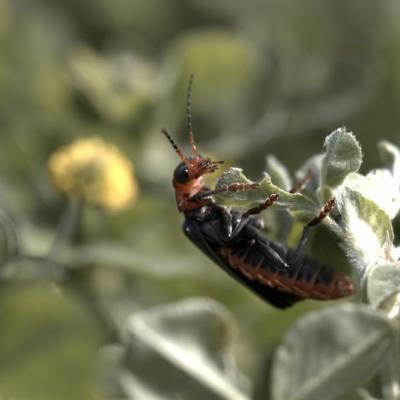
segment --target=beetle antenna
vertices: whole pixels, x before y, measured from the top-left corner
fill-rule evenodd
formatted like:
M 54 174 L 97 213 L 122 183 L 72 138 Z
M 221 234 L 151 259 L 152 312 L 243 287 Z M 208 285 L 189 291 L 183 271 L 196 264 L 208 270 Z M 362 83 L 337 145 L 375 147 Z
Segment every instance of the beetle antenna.
M 199 155 L 197 151 L 197 148 L 195 144 L 193 132 L 192 119 L 192 87 L 194 75 L 192 74 L 191 73 L 189 80 L 187 92 L 186 106 L 187 116 L 187 126 L 188 128 L 190 141 L 192 149 L 192 153 L 195 155 Z
M 181 159 L 183 161 L 185 161 L 186 158 L 182 152 L 179 148 L 175 143 L 171 136 L 169 134 L 165 129 L 161 129 L 161 131 L 166 137 Z

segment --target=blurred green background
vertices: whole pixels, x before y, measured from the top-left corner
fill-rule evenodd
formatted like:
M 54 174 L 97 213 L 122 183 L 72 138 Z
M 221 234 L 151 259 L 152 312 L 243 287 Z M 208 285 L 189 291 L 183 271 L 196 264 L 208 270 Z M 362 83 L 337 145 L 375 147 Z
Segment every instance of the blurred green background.
M 124 326 L 129 315 L 148 307 L 196 296 L 209 296 L 227 306 L 239 326 L 232 348 L 240 368 L 253 382 L 253 398 L 267 399 L 267 372 L 271 352 L 295 318 L 318 305 L 309 301 L 283 312 L 272 309 L 230 279 L 184 238 L 181 232 L 182 215 L 177 214 L 171 179 L 178 158 L 159 130 L 166 127 L 184 149 L 188 148 L 185 114 L 186 85 L 191 72 L 195 77 L 193 92 L 193 124 L 199 150 L 242 168 L 254 179 L 260 178 L 267 154 L 274 154 L 294 173 L 309 156 L 322 151 L 324 136 L 343 124 L 356 134 L 365 152 L 364 171 L 378 165 L 376 143 L 383 138 L 400 145 L 400 2 L 361 0 L 352 1 L 172 0 L 62 0 L 54 1 L 0 0 L 0 206 L 12 219 L 22 247 L 33 259 L 8 262 L 5 239 L 2 248 L 3 268 L 0 297 L 1 340 L 0 347 L 0 399 L 42 399 L 137 398 L 105 394 L 97 374 L 97 350 L 104 344 L 118 341 L 115 327 Z M 52 257 L 69 269 L 68 283 L 54 276 L 56 264 L 35 261 L 34 257 L 46 257 L 60 230 L 60 220 L 69 208 L 68 201 L 54 190 L 47 172 L 47 159 L 59 147 L 85 136 L 99 136 L 121 148 L 134 165 L 139 195 L 126 209 L 112 213 L 92 207 L 83 208 L 78 229 L 70 239 L 52 251 Z

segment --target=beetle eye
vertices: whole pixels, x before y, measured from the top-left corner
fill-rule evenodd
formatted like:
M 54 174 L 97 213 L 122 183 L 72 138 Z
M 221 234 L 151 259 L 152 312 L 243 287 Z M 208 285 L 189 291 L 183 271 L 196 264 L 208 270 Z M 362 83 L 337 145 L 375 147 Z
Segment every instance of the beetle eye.
M 185 163 L 181 162 L 176 168 L 174 172 L 174 179 L 179 183 L 187 183 L 190 179 L 189 174 L 189 170 Z

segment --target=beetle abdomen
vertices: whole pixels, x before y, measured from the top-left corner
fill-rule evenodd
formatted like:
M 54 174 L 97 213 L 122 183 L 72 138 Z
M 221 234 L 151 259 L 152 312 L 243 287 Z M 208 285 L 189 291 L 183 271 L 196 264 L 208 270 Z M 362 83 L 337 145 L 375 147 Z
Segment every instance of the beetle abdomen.
M 321 300 L 329 300 L 344 297 L 352 294 L 354 289 L 351 281 L 348 276 L 336 270 L 330 266 L 315 260 L 294 250 L 273 242 L 268 243 L 271 248 L 288 264 L 288 268 L 282 270 L 274 264 L 272 258 L 268 256 L 269 250 L 263 242 L 256 239 L 255 240 L 243 242 L 234 246 L 222 246 L 219 251 L 220 255 L 231 268 L 238 270 L 249 279 L 256 281 L 260 283 L 277 289 L 284 292 L 295 294 L 301 298 L 311 298 Z

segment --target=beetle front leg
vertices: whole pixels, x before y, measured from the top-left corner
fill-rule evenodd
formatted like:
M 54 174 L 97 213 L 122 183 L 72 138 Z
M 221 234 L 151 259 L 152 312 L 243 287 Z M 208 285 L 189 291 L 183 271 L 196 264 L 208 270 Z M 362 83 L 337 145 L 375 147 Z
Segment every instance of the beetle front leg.
M 233 192 L 233 193 L 241 191 L 246 191 L 255 189 L 259 187 L 259 183 L 249 183 L 251 184 L 243 183 L 233 183 L 228 185 L 217 188 L 213 190 L 204 191 L 195 195 L 190 198 L 190 201 L 198 201 L 207 197 L 209 197 L 213 195 L 225 192 Z

